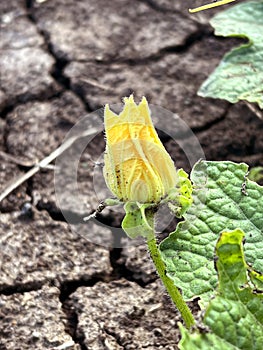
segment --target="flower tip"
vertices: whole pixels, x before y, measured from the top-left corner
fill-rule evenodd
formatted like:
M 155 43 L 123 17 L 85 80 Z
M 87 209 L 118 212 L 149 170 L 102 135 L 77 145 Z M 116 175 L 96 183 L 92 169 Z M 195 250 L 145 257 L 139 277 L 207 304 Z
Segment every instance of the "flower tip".
M 144 121 L 144 123 L 148 125 L 152 125 L 152 123 L 150 115 L 151 114 L 148 103 L 147 99 L 144 97 L 142 97 L 142 99 L 138 106 L 138 110 L 140 115 Z
M 134 98 L 133 94 L 131 94 L 128 99 L 128 100 L 130 103 L 134 103 Z
M 132 94 L 128 97 L 124 97 L 123 100 L 124 104 L 126 105 L 133 104 L 131 105 L 136 105 L 135 103 L 133 94 Z
M 141 101 L 140 104 L 141 105 L 147 105 L 148 107 L 148 102 L 145 96 L 143 96 Z
M 105 122 L 107 122 L 110 118 L 114 118 L 119 116 L 116 114 L 110 109 L 109 104 L 106 104 L 104 110 L 104 114 Z
M 110 109 L 109 104 L 106 104 L 104 110 L 106 112 L 110 111 Z

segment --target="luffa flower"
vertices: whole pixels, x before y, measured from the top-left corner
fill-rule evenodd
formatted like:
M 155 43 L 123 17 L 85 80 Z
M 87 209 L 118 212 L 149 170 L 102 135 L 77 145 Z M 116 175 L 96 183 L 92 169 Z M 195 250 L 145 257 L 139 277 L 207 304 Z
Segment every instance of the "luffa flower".
M 137 106 L 132 95 L 128 98 L 124 98 L 124 107 L 122 112 L 118 115 L 111 111 L 108 104 L 105 107 L 104 118 L 106 138 L 106 148 L 104 156 L 105 165 L 103 171 L 107 185 L 113 194 L 120 200 L 125 202 L 132 201 L 143 203 L 157 203 L 175 186 L 176 180 L 176 172 L 173 161 L 165 149 L 159 138 L 151 120 L 149 107 L 145 96 Z

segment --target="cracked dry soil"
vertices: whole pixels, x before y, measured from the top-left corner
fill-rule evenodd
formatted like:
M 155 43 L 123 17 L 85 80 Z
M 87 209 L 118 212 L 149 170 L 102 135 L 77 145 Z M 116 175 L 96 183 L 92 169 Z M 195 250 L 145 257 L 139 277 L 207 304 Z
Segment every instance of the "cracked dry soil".
M 193 130 L 203 148 L 207 159 L 245 161 L 251 166 L 262 165 L 263 142 L 262 137 L 263 122 L 242 103 L 231 105 L 223 101 L 200 98 L 196 93 L 200 85 L 214 68 L 227 50 L 238 43 L 237 39 L 226 39 L 215 37 L 207 21 L 215 11 L 192 16 L 187 13 L 188 3 L 169 0 L 95 0 L 48 0 L 44 1 L 22 0 L 10 0 L 0 2 L 1 50 L 0 122 L 1 192 L 8 184 L 58 147 L 69 130 L 82 116 L 108 103 L 119 103 L 122 97 L 134 92 L 137 99 L 145 94 L 149 101 L 177 113 Z M 79 234 L 77 229 L 82 221 L 83 213 L 71 211 L 76 230 L 71 230 L 56 203 L 52 168 L 41 170 L 0 203 L 0 267 L 0 350 L 53 349 L 90 349 L 95 350 L 114 349 L 178 349 L 179 333 L 177 325 L 180 317 L 168 298 L 156 275 L 143 244 L 138 246 L 126 245 L 120 248 L 94 244 Z M 79 173 L 79 186 L 83 203 L 87 203 L 87 214 L 99 204 L 93 189 L 93 163 L 105 148 L 102 133 L 89 146 L 82 158 Z M 173 140 L 161 135 L 177 166 L 190 170 L 189 164 L 183 152 Z M 126 239 L 113 237 L 110 228 L 91 222 L 86 228 L 93 237 L 104 236 L 109 240 Z M 119 227 L 121 216 L 108 211 L 98 218 L 103 223 Z M 198 313 L 197 302 L 189 303 L 194 313 Z

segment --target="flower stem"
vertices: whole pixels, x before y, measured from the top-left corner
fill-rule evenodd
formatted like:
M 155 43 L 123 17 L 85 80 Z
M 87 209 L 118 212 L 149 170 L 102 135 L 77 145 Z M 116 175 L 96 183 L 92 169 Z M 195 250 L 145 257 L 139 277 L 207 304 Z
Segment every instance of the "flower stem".
M 173 302 L 177 308 L 179 310 L 187 328 L 189 328 L 194 325 L 195 321 L 193 316 L 189 308 L 183 299 L 182 296 L 177 288 L 174 284 L 172 280 L 166 275 L 166 267 L 163 261 L 159 250 L 157 244 L 155 236 L 151 235 L 147 241 L 148 248 L 152 259 L 155 265 L 157 271 L 165 287 Z

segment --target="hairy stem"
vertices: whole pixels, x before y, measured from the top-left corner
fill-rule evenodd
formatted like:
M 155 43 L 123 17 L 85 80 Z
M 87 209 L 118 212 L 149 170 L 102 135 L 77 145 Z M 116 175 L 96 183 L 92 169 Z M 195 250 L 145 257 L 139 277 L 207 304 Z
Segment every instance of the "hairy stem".
M 177 308 L 179 310 L 187 328 L 189 328 L 194 325 L 195 321 L 193 316 L 189 308 L 183 299 L 182 296 L 177 288 L 174 284 L 172 280 L 166 275 L 166 268 L 161 256 L 160 252 L 158 248 L 155 236 L 150 236 L 147 241 L 148 248 L 152 259 L 155 265 L 157 271 L 165 287 L 173 302 Z

